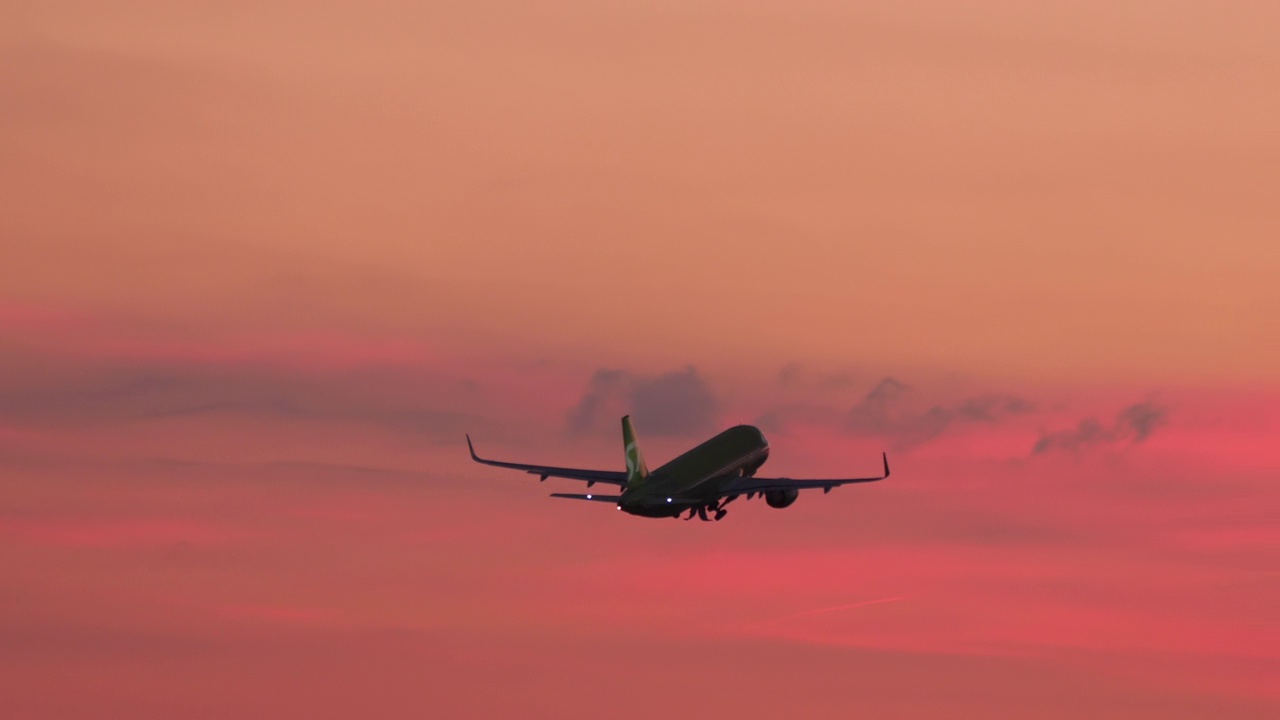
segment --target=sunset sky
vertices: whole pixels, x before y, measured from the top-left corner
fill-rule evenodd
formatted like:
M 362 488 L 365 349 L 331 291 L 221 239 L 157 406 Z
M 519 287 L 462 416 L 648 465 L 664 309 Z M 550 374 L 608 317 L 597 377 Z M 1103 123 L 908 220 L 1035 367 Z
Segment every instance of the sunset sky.
M 763 1 L 471 2 L 14 2 L 0 6 L 0 715 L 6 718 L 653 718 L 1274 718 L 1280 715 L 1280 3 Z M 888 482 L 805 495 L 787 511 L 739 501 L 722 523 L 655 521 L 545 496 L 581 487 L 471 464 L 462 433 L 498 458 L 621 470 L 619 416 L 631 412 L 651 468 L 733 423 L 758 424 L 773 445 L 765 476 L 871 475 L 886 449 L 895 471 Z

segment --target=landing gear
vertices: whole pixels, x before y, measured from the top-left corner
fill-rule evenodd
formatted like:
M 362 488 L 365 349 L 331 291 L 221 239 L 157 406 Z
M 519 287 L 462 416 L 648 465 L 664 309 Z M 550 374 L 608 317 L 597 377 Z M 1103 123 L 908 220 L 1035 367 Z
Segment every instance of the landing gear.
M 692 520 L 696 516 L 703 521 L 718 521 L 724 518 L 727 513 L 726 507 L 731 502 L 737 499 L 740 495 L 733 495 L 726 498 L 722 501 L 719 500 L 699 506 L 688 507 L 688 514 L 683 515 L 683 519 L 686 521 Z M 674 517 L 680 518 L 682 513 L 677 513 Z
M 713 519 L 708 516 L 708 509 L 713 509 L 715 512 L 714 520 L 719 520 L 724 516 L 725 511 L 717 506 L 712 505 L 708 506 L 702 506 L 690 508 L 688 514 L 684 518 L 685 522 L 691 520 L 696 516 L 703 521 L 710 521 Z
M 725 508 L 730 503 L 738 498 L 738 495 L 732 495 L 725 499 L 716 506 L 715 520 L 719 520 L 723 518 L 727 512 Z
M 696 515 L 703 521 L 718 521 L 724 518 L 727 513 L 726 506 L 738 496 L 732 496 L 722 502 L 715 502 L 689 509 L 689 513 L 685 518 L 686 521 L 691 519 Z M 712 515 L 707 514 L 711 510 Z

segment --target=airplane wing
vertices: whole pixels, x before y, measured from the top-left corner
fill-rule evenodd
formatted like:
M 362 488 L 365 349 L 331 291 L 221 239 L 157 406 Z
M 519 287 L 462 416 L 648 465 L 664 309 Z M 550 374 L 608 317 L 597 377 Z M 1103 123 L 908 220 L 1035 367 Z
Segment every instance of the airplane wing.
M 590 485 L 598 482 L 613 485 L 622 486 L 626 485 L 626 473 L 622 471 L 612 471 L 568 468 L 518 463 L 511 463 L 481 458 L 476 453 L 468 434 L 467 441 L 472 459 L 477 462 L 488 465 L 524 471 L 531 474 L 538 475 L 543 481 L 548 477 L 557 477 L 585 481 Z
M 884 469 L 883 475 L 875 477 L 834 479 L 799 479 L 750 477 L 737 479 L 726 484 L 722 492 L 723 495 L 736 495 L 746 493 L 760 493 L 781 490 L 823 489 L 824 493 L 835 487 L 847 484 L 874 482 L 887 478 L 890 472 L 886 454 L 882 454 Z
M 620 495 L 575 494 L 567 493 L 551 493 L 550 497 L 612 503 L 618 503 L 621 499 Z

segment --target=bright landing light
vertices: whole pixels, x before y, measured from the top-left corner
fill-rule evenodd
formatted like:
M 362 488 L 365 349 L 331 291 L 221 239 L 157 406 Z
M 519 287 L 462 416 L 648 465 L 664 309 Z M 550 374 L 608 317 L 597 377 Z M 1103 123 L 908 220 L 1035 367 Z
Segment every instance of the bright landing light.
M 669 503 L 671 503 L 673 498 L 669 497 L 665 500 Z

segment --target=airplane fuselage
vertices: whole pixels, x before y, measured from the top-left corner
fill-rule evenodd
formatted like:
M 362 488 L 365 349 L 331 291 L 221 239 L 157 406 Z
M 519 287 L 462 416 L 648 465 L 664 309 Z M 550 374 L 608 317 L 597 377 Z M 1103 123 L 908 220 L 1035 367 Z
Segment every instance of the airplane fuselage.
M 588 489 L 598 483 L 620 488 L 618 492 L 550 493 L 554 498 L 612 504 L 620 511 L 643 517 L 678 517 L 687 512 L 685 519 L 720 520 L 726 515 L 725 505 L 740 497 L 761 497 L 770 507 L 779 509 L 791 506 L 803 490 L 822 490 L 824 494 L 839 486 L 880 481 L 890 476 L 887 455 L 882 452 L 883 474 L 871 477 L 811 478 L 760 477 L 755 474 L 769 457 L 769 445 L 760 429 L 747 425 L 732 427 L 653 471 L 648 470 L 629 416 L 621 418 L 626 471 L 599 470 L 503 461 L 479 457 L 467 435 L 468 448 L 474 462 L 521 471 L 546 479 L 556 477 L 585 482 Z
M 722 494 L 722 487 L 725 481 L 753 475 L 768 459 L 769 445 L 762 432 L 754 426 L 740 425 L 728 429 L 650 472 L 643 482 L 625 489 L 618 504 L 619 509 L 633 515 L 649 517 L 674 517 L 691 508 L 714 503 Z

